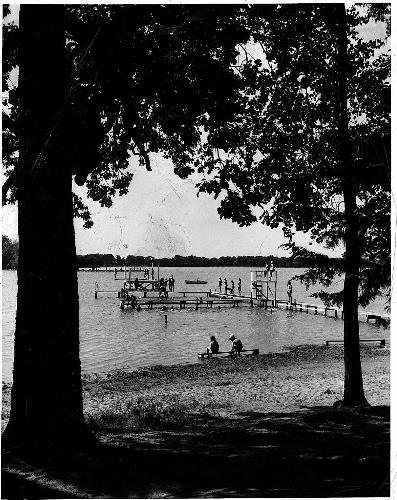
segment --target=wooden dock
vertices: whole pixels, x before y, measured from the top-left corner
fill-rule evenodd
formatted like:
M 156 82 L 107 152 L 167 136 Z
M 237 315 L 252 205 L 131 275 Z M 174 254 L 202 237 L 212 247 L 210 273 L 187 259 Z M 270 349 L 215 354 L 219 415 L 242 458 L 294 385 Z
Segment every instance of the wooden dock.
M 138 304 L 142 307 L 146 306 L 149 310 L 159 307 L 177 306 L 181 309 L 194 308 L 197 310 L 201 308 L 209 308 L 226 306 L 233 307 L 249 307 L 253 308 L 255 306 L 272 310 L 282 308 L 287 311 L 318 315 L 322 315 L 334 319 L 344 319 L 344 315 L 343 310 L 336 307 L 329 307 L 313 303 L 282 300 L 278 299 L 276 300 L 264 297 L 257 299 L 252 296 L 220 293 L 209 290 L 194 291 L 188 290 L 172 291 L 168 291 L 168 297 L 160 300 L 158 290 L 150 290 L 143 287 L 139 290 L 128 290 L 130 292 L 136 292 L 136 302 L 130 300 L 125 294 L 127 290 L 100 290 L 96 284 L 95 293 L 95 299 L 100 294 L 117 294 L 118 298 L 121 298 L 120 304 L 120 308 L 133 307 Z M 359 320 L 367 322 L 373 321 L 379 326 L 387 326 L 390 322 L 390 316 L 366 311 L 359 311 Z M 146 282 L 149 286 L 153 284 L 153 280 L 140 280 Z
M 233 307 L 238 307 L 242 301 L 238 299 L 223 300 L 203 299 L 192 300 L 186 299 L 173 298 L 161 300 L 162 299 L 134 298 L 125 298 L 120 301 L 120 309 L 123 309 L 127 307 L 146 306 L 148 310 L 152 310 L 156 306 L 160 306 L 160 308 L 178 306 L 180 309 L 193 308 L 197 310 L 200 308 L 212 308 L 217 305 L 218 307 L 227 305 Z

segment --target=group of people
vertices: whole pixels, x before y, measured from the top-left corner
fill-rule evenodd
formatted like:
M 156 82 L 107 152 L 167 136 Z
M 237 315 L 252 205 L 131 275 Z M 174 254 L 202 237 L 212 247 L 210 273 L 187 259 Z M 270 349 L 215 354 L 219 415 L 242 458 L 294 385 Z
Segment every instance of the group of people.
M 163 288 L 167 289 L 167 287 L 169 291 L 174 291 L 175 284 L 175 280 L 172 274 L 171 277 L 167 278 L 160 278 L 159 283 L 159 289 Z
M 243 349 L 243 345 L 240 339 L 237 339 L 234 334 L 230 335 L 229 339 L 232 343 L 232 348 L 230 352 L 230 354 L 240 356 Z M 211 336 L 210 339 L 210 345 L 207 349 L 207 353 L 210 354 L 218 354 L 219 352 L 219 344 L 215 337 L 216 336 Z
M 269 277 L 270 282 L 271 281 L 273 276 L 273 274 L 275 271 L 275 267 L 273 261 L 271 261 L 270 264 L 270 266 L 267 262 L 264 268 L 264 276 L 265 278 Z
M 230 286 L 228 285 L 228 281 L 225 277 L 223 281 L 221 277 L 219 279 L 219 289 L 220 293 L 222 293 L 223 285 L 224 283 L 224 292 L 226 295 L 229 294 L 234 295 L 235 293 L 235 284 L 234 280 L 230 280 Z M 238 278 L 237 285 L 237 291 L 238 295 L 241 295 L 242 285 L 241 278 Z
M 150 277 L 150 271 L 149 269 L 145 269 L 144 272 L 144 279 L 148 279 L 149 281 Z M 154 277 L 154 270 L 152 267 L 151 272 L 151 278 L 153 281 Z
M 160 278 L 159 283 L 159 295 L 160 299 L 168 299 L 168 292 L 170 291 L 174 291 L 175 284 L 175 280 L 173 276 L 173 274 L 171 277 L 164 279 L 165 278 Z

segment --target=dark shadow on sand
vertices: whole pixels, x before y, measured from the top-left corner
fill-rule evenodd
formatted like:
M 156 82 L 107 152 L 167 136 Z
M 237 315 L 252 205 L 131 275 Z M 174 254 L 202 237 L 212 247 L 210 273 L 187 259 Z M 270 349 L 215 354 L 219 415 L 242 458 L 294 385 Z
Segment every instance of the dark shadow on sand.
M 69 496 L 55 487 L 47 489 L 42 480 L 39 484 L 31 476 L 29 481 L 19 473 L 20 463 L 12 454 L 3 454 L 3 470 L 2 498 L 71 498 L 116 498 L 279 497 L 389 496 L 389 407 L 378 406 L 358 410 L 334 409 L 326 407 L 304 408 L 300 411 L 288 413 L 240 413 L 233 419 L 199 417 L 190 428 L 179 427 L 135 432 L 101 430 L 98 434 L 98 445 L 83 453 L 32 462 L 26 455 L 23 462 L 43 471 L 61 484 L 72 484 L 77 492 Z

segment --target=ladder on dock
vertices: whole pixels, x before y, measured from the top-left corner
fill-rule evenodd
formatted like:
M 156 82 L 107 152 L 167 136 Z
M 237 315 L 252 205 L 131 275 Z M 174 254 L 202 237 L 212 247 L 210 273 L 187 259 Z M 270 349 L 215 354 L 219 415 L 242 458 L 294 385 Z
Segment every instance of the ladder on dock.
M 255 271 L 251 271 L 251 292 L 254 294 L 259 306 L 267 308 L 268 302 L 271 302 L 271 306 L 276 308 L 278 306 L 277 293 L 277 271 L 266 271 L 259 270 Z M 270 294 L 273 298 L 268 298 Z

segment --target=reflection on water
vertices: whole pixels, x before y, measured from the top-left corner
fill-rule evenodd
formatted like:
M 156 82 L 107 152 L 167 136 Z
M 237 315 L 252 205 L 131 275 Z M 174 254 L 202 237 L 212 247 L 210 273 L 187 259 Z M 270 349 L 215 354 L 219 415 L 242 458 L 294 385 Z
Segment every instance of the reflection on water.
M 201 309 L 197 311 L 193 309 L 166 311 L 169 324 L 165 325 L 164 312 L 157 310 L 150 311 L 120 310 L 116 294 L 100 294 L 98 299 L 94 299 L 94 285 L 97 280 L 101 289 L 116 290 L 121 287 L 122 281 L 115 281 L 112 273 L 79 272 L 81 361 L 83 372 L 102 372 L 118 368 L 134 369 L 138 367 L 160 364 L 170 364 L 198 362 L 197 353 L 203 351 L 209 343 L 209 335 L 215 335 L 222 350 L 230 349 L 229 335 L 233 334 L 242 339 L 245 348 L 259 348 L 261 353 L 279 351 L 290 345 L 323 343 L 326 338 L 343 338 L 343 324 L 341 320 L 317 315 L 281 310 L 273 311 L 253 307 Z M 250 279 L 250 268 L 161 268 L 161 275 L 167 277 L 173 274 L 176 280 L 176 290 L 193 290 L 204 291 L 217 288 L 219 278 L 237 281 L 241 276 L 243 293 L 249 293 Z M 13 349 L 13 333 L 15 325 L 16 286 L 16 272 L 6 270 L 3 274 L 3 380 L 11 380 Z M 286 283 L 291 276 L 298 274 L 300 269 L 278 269 L 278 298 L 286 299 Z M 389 338 L 389 331 L 372 324 L 360 323 L 362 337 Z M 294 297 L 299 301 L 316 302 L 301 284 L 294 283 Z M 198 279 L 209 281 L 207 285 L 186 285 L 184 281 Z M 380 300 L 370 306 L 371 311 L 383 312 L 383 305 Z M 342 286 L 341 282 L 334 285 L 334 290 Z

